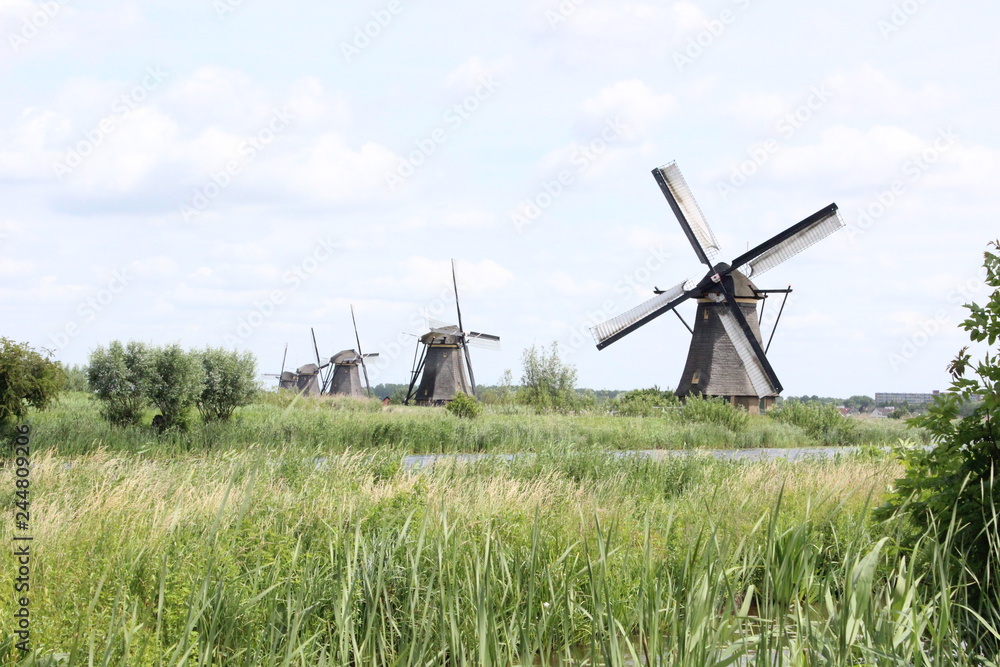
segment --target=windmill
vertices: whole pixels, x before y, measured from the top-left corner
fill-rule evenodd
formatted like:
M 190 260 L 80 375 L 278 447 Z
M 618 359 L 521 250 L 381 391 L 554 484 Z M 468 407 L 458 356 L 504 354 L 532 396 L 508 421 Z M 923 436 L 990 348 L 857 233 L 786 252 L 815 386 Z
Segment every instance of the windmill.
M 362 353 L 353 307 L 351 305 L 351 312 L 357 345 L 357 349 L 345 350 L 340 352 L 329 360 L 333 367 L 332 375 L 325 386 L 324 393 L 336 395 L 347 395 L 357 397 L 372 396 L 365 361 L 367 359 L 378 357 L 378 353 Z M 362 387 L 360 379 L 359 365 L 364 374 L 365 385 Z
M 287 358 L 288 345 L 286 342 L 284 350 L 280 374 L 263 374 L 263 377 L 273 377 L 278 379 L 278 388 L 294 391 L 297 391 L 297 375 L 289 371 L 285 371 L 285 366 Z
M 497 336 L 464 330 L 458 294 L 454 260 L 451 261 L 458 325 L 450 325 L 434 322 L 429 323 L 430 331 L 418 339 L 408 392 L 404 403 L 408 405 L 412 401 L 419 405 L 427 406 L 442 405 L 452 400 L 459 392 L 474 396 L 476 387 L 469 349 L 469 345 L 499 350 L 501 339 Z
M 791 290 L 760 290 L 750 281 L 844 226 L 836 204 L 829 205 L 727 263 L 712 263 L 721 249 L 676 164 L 672 162 L 652 172 L 700 261 L 709 268 L 704 278 L 694 278 L 665 290 L 654 289 L 656 296 L 640 305 L 592 328 L 599 350 L 604 348 L 689 299 L 696 299 L 698 303 L 687 361 L 676 391 L 679 396 L 694 395 L 721 396 L 753 413 L 766 410 L 783 389 L 762 348 L 756 303 L 766 297 L 768 292 L 786 292 Z

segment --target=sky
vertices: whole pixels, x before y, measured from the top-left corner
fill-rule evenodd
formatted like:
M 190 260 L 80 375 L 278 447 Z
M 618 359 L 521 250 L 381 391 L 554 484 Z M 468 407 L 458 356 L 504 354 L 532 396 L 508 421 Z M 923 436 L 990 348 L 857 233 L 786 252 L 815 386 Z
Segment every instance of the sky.
M 1000 5 L 984 0 L 914 0 L 630 2 L 595 0 L 511 0 L 502 3 L 384 0 L 278 3 L 252 0 L 40 2 L 0 1 L 0 335 L 47 349 L 66 364 L 83 364 L 96 347 L 117 339 L 252 350 L 263 374 L 290 368 L 315 360 L 310 327 L 324 357 L 355 346 L 349 306 L 354 305 L 363 350 L 381 355 L 369 368 L 373 382 L 408 382 L 416 339 L 432 320 L 455 323 L 450 260 L 455 260 L 465 328 L 501 336 L 502 350 L 472 350 L 477 382 L 495 384 L 507 368 L 519 379 L 523 349 L 558 342 L 561 358 L 577 367 L 579 386 L 613 389 L 677 385 L 691 336 L 677 318 L 667 314 L 599 352 L 588 328 L 649 298 L 653 289 L 705 274 L 649 172 L 676 160 L 729 259 L 835 201 L 847 227 L 754 280 L 759 288 L 793 287 L 768 355 L 787 395 L 841 396 L 947 388 L 947 364 L 967 341 L 962 304 L 986 299 L 981 253 L 1000 235 L 993 208 L 1000 161 L 997 125 Z M 780 302 L 771 297 L 761 328 L 768 337 Z M 679 308 L 690 323 L 696 305 Z

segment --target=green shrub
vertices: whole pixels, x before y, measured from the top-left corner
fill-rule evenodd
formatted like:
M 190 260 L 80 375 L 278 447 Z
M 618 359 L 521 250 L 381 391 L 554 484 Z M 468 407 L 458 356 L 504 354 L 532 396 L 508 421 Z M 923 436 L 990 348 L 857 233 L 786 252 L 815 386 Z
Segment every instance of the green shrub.
M 746 430 L 750 422 L 750 416 L 745 410 L 734 406 L 723 398 L 694 396 L 688 396 L 685 400 L 681 413 L 682 419 L 691 422 L 709 423 L 723 426 L 736 434 Z
M 789 400 L 769 411 L 767 416 L 773 420 L 798 426 L 810 436 L 826 444 L 853 444 L 856 440 L 854 434 L 858 429 L 858 422 L 844 417 L 834 405 L 815 402 L 807 403 Z
M 1000 416 L 1000 355 L 994 347 L 1000 335 L 1000 257 L 988 250 L 984 256 L 986 283 L 993 290 L 986 305 L 966 304 L 970 317 L 960 325 L 969 332 L 971 341 L 990 345 L 979 363 L 973 364 L 967 348 L 963 348 L 949 366 L 952 382 L 950 389 L 937 397 L 927 413 L 909 421 L 931 432 L 935 444 L 932 448 L 908 447 L 903 457 L 906 475 L 898 481 L 892 498 L 879 512 L 884 518 L 898 511 L 912 523 L 915 535 L 947 525 L 953 517 L 951 530 L 939 530 L 938 539 L 972 572 L 983 577 L 982 587 L 975 588 L 981 602 L 997 598 L 997 567 L 1000 563 L 1000 541 L 997 534 L 997 504 L 1000 499 L 996 479 L 1000 473 L 1000 448 L 996 423 Z M 968 416 L 959 416 L 970 405 L 976 405 Z M 998 241 L 990 244 L 994 248 L 1000 248 Z
M 8 427 L 11 421 L 21 419 L 27 414 L 29 406 L 38 409 L 44 409 L 51 403 L 65 386 L 66 376 L 60 365 L 50 360 L 50 354 L 39 353 L 24 343 L 18 343 L 6 338 L 0 338 L 0 428 Z
M 517 393 L 517 401 L 539 409 L 549 409 L 566 410 L 574 408 L 578 401 L 575 389 L 577 374 L 575 366 L 564 362 L 559 358 L 557 342 L 553 342 L 548 352 L 544 347 L 540 349 L 533 345 L 524 350 L 522 357 L 522 384 Z
M 187 413 L 196 403 L 201 395 L 204 384 L 204 372 L 198 353 L 184 351 L 177 343 L 163 347 L 156 348 L 151 355 L 148 395 L 150 402 L 158 408 L 162 416 L 162 428 L 178 428 L 183 429 L 187 427 Z
M 625 416 L 651 416 L 662 415 L 665 409 L 678 407 L 680 402 L 671 390 L 664 391 L 655 386 L 650 388 L 628 391 L 618 396 L 609 403 L 609 410 Z
M 473 419 L 481 413 L 482 407 L 474 397 L 459 392 L 452 401 L 447 404 L 446 409 L 449 413 L 458 417 Z
M 101 414 L 107 421 L 120 426 L 137 424 L 147 404 L 152 362 L 153 351 L 146 343 L 131 341 L 124 345 L 118 341 L 113 341 L 106 349 L 100 346 L 91 353 L 87 375 L 90 389 L 102 403 Z
M 204 421 L 228 421 L 236 408 L 247 405 L 253 400 L 259 389 L 257 378 L 257 366 L 255 356 L 249 352 L 228 351 L 220 348 L 209 347 L 197 354 L 202 366 L 204 377 L 204 385 L 196 403 Z

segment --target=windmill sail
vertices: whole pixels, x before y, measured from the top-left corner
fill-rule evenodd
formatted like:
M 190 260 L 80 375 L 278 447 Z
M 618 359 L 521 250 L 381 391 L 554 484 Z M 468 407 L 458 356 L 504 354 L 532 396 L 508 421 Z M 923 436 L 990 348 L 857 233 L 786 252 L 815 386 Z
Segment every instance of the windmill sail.
M 592 332 L 598 344 L 599 349 L 611 343 L 677 305 L 686 298 L 684 288 L 686 283 L 680 283 L 649 300 L 631 309 L 592 328 Z
M 719 244 L 715 237 L 690 189 L 675 162 L 653 170 L 653 174 L 699 258 L 704 264 L 711 267 L 720 250 Z
M 832 204 L 734 260 L 733 264 L 749 277 L 755 277 L 774 267 L 832 234 L 845 225 L 836 205 Z
M 768 377 L 768 373 L 733 313 L 725 309 L 720 309 L 718 314 L 725 330 L 746 370 L 752 385 L 758 396 L 766 396 L 780 393 L 780 387 L 774 387 Z

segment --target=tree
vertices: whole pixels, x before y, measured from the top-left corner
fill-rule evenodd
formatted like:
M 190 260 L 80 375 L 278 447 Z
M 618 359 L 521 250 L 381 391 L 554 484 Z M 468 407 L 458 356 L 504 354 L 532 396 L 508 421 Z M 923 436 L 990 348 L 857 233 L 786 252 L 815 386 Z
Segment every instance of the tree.
M 538 408 L 551 408 L 564 409 L 573 407 L 576 401 L 575 388 L 577 373 L 575 366 L 561 361 L 558 354 L 558 343 L 554 341 L 548 351 L 543 347 L 538 349 L 534 345 L 524 350 L 522 358 L 522 386 L 519 392 L 519 401 Z
M 228 421 L 237 407 L 250 404 L 259 389 L 257 379 L 257 364 L 254 355 L 249 352 L 228 351 L 224 349 L 209 347 L 197 354 L 202 366 L 204 381 L 201 393 L 197 400 L 197 407 L 204 421 Z
M 473 419 L 481 413 L 482 407 L 477 401 L 475 397 L 470 396 L 462 392 L 458 392 L 455 396 L 446 406 L 446 410 L 451 414 L 461 418 Z
M 993 289 L 987 305 L 966 304 L 969 316 L 960 326 L 969 332 L 972 342 L 987 343 L 988 347 L 979 363 L 973 363 L 968 346 L 962 349 L 948 367 L 952 380 L 950 389 L 937 396 L 927 413 L 911 419 L 909 423 L 925 428 L 932 434 L 935 447 L 928 450 L 915 448 L 904 455 L 905 476 L 897 481 L 893 495 L 878 514 L 884 518 L 898 511 L 910 521 L 919 534 L 949 523 L 954 512 L 956 530 L 951 543 L 959 556 L 965 558 L 970 571 L 984 576 L 983 584 L 989 581 L 995 593 L 997 584 L 995 569 L 998 563 L 997 518 L 994 514 L 998 498 L 995 477 L 1000 474 L 1000 446 L 998 440 L 1000 357 L 994 347 L 1000 335 L 1000 256 L 988 250 L 983 254 L 987 285 Z M 961 418 L 961 409 L 975 403 L 970 415 Z M 989 245 L 1000 250 L 1000 240 Z
M 184 429 L 188 426 L 187 413 L 196 403 L 201 395 L 204 384 L 204 372 L 198 353 L 184 351 L 177 343 L 153 350 L 151 358 L 148 392 L 149 399 L 161 412 L 163 429 L 175 428 Z
M 656 416 L 665 414 L 665 409 L 680 407 L 680 401 L 671 390 L 660 390 L 658 385 L 650 388 L 627 391 L 619 395 L 610 402 L 609 408 L 613 411 L 626 416 Z
M 47 408 L 65 386 L 66 376 L 60 365 L 50 359 L 51 353 L 41 353 L 33 349 L 25 343 L 18 343 L 6 338 L 0 337 L 0 429 L 7 428 L 13 421 L 23 419 L 27 414 L 29 407 L 41 410 Z
M 148 402 L 148 393 L 151 380 L 153 350 L 146 343 L 130 340 L 125 346 L 119 341 L 113 341 L 106 349 L 100 346 L 91 353 L 87 372 L 89 388 L 102 403 L 101 414 L 109 422 L 121 426 L 137 424 Z

